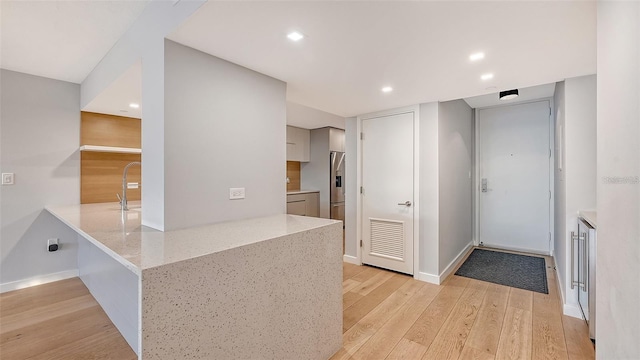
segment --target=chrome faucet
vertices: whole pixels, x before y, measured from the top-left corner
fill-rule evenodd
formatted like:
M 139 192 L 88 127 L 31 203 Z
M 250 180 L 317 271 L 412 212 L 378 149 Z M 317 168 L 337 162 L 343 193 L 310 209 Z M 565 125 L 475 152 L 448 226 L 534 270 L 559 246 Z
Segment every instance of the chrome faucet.
M 128 211 L 127 190 L 127 176 L 128 170 L 131 166 L 136 165 L 137 165 L 141 166 L 141 162 L 132 162 L 126 165 L 123 172 L 122 187 L 122 197 L 118 194 L 116 194 L 119 200 L 120 200 L 121 210 L 124 211 Z

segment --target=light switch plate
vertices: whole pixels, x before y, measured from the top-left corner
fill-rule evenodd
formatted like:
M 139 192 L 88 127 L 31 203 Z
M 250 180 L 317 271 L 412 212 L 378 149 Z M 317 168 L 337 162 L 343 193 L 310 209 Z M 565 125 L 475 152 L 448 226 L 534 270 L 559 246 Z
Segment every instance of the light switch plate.
M 14 173 L 2 173 L 2 185 L 13 185 L 14 183 Z
M 230 200 L 244 199 L 245 197 L 245 188 L 230 188 L 229 197 Z

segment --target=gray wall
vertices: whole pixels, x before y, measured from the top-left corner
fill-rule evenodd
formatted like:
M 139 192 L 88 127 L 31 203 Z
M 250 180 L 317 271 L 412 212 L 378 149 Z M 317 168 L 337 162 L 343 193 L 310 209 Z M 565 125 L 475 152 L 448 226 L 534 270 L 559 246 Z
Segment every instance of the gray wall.
M 419 149 L 420 176 L 419 193 L 420 216 L 419 221 L 419 240 L 420 272 L 435 276 L 439 276 L 439 186 L 438 145 L 439 107 L 437 103 L 420 104 L 419 135 L 420 140 Z
M 74 232 L 43 210 L 46 205 L 79 204 L 80 180 L 79 161 L 80 89 L 79 85 L 5 70 L 1 70 L 0 77 L 1 89 L 0 152 L 1 172 L 15 172 L 15 185 L 0 187 L 1 260 L 0 269 L 0 284 L 34 278 L 38 278 L 55 273 L 77 270 L 77 240 Z M 51 253 L 46 251 L 46 240 L 53 237 L 60 238 L 61 250 Z
M 359 239 L 357 237 L 358 220 L 357 207 L 358 200 L 360 197 L 358 186 L 358 128 L 357 117 L 352 117 L 345 120 L 345 176 L 346 174 L 345 185 L 345 255 L 356 258 Z
M 571 231 L 577 232 L 577 213 L 581 210 L 596 210 L 596 75 L 580 77 L 567 79 L 563 82 L 557 84 L 554 99 L 556 119 L 555 187 L 555 231 L 554 254 L 563 299 L 565 306 L 564 313 L 579 316 L 579 310 L 577 306 L 577 289 L 570 289 L 570 235 Z M 562 127 L 562 134 L 558 133 Z M 558 168 L 562 163 L 562 169 Z M 562 155 L 563 159 L 558 158 Z
M 473 142 L 473 110 L 463 99 L 439 103 L 438 120 L 439 216 L 439 273 L 443 272 L 472 241 L 472 186 Z
M 201 52 L 167 40 L 165 44 L 165 124 L 164 151 L 165 197 L 165 229 L 169 230 L 210 223 L 285 213 L 286 191 L 284 180 L 286 176 L 286 83 Z M 242 200 L 229 200 L 229 190 L 233 187 L 245 187 L 246 198 Z
M 570 251 L 567 251 L 568 240 L 565 234 L 567 234 L 566 213 L 566 183 L 565 176 L 566 160 L 565 153 L 566 149 L 565 144 L 565 115 L 566 111 L 565 98 L 565 81 L 556 83 L 554 95 L 555 146 L 554 157 L 555 168 L 554 173 L 554 258 L 556 263 L 556 267 L 563 303 L 567 304 L 567 297 L 568 293 L 565 285 L 568 270 L 567 265 Z M 575 295 L 571 295 L 573 303 L 575 301 Z
M 596 334 L 597 338 L 596 357 L 600 359 L 640 359 L 640 308 L 637 303 L 640 297 L 640 194 L 638 179 L 640 175 L 640 64 L 640 2 L 615 2 L 603 1 L 598 3 L 597 66 L 598 81 L 597 88 L 597 207 L 598 214 L 597 233 L 597 280 L 596 303 L 597 311 Z

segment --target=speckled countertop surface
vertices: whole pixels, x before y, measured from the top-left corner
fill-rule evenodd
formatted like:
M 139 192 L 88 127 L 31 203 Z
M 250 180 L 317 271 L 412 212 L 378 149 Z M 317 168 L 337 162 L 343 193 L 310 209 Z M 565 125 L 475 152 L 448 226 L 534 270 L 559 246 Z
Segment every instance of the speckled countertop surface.
M 590 224 L 593 228 L 597 228 L 597 212 L 595 211 L 586 211 L 583 210 L 579 211 L 579 217 L 582 218 Z
M 156 267 L 263 241 L 333 224 L 340 221 L 317 218 L 281 214 L 267 217 L 221 223 L 178 230 L 163 232 L 141 225 L 140 202 L 130 202 L 130 211 L 123 213 L 117 203 L 88 204 L 46 208 L 50 213 L 135 273 L 140 274 L 143 269 Z

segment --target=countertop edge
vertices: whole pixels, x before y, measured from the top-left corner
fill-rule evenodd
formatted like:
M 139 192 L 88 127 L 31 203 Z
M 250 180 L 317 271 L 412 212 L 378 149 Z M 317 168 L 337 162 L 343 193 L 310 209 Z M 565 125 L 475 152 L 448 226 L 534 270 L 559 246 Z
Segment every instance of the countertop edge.
M 318 193 L 321 191 L 317 190 L 296 190 L 294 191 L 288 191 L 287 190 L 286 195 L 293 195 L 311 193 Z
M 53 216 L 69 227 L 74 231 L 97 247 L 108 255 L 139 276 L 141 275 L 142 269 L 129 261 L 121 255 L 112 250 L 101 242 L 91 236 L 84 231 L 73 224 L 69 222 L 62 216 L 57 214 L 54 210 L 47 206 L 45 209 L 48 212 Z
M 590 210 L 582 210 L 578 211 L 578 217 L 583 219 L 590 225 L 595 229 L 597 228 L 597 215 L 596 211 Z

